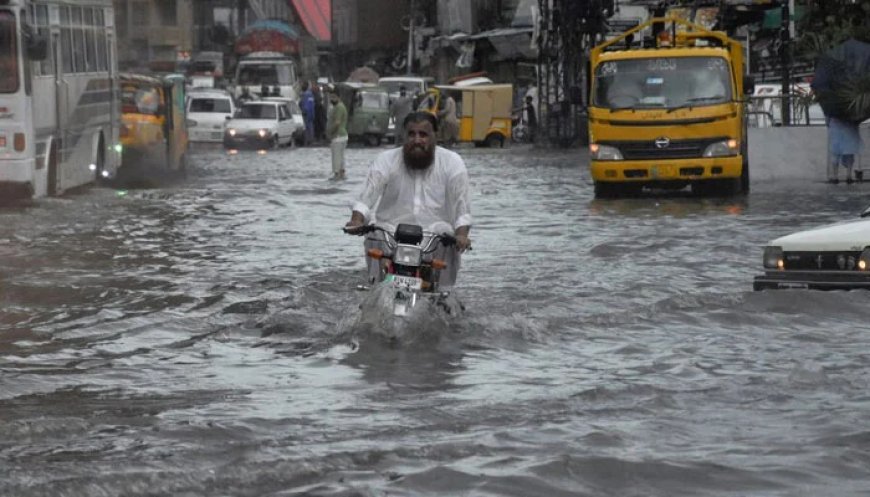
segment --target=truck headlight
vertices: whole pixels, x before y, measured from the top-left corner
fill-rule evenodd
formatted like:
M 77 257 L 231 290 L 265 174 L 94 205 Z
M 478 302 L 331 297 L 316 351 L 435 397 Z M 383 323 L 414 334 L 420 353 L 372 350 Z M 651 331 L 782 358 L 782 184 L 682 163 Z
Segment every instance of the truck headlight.
M 258 129 L 258 134 L 261 138 L 265 138 L 268 134 L 269 133 L 268 130 L 264 129 L 260 129 L 259 131 Z
M 589 148 L 592 160 L 611 161 L 623 160 L 623 157 L 618 148 L 612 146 L 596 144 L 592 143 Z
M 707 158 L 712 157 L 717 157 L 734 156 L 738 154 L 739 146 L 738 141 L 734 139 L 730 139 L 713 143 L 707 146 L 703 153 L 703 157 Z
M 870 269 L 870 248 L 865 248 L 860 255 L 857 262 L 857 268 L 862 271 L 866 271 L 866 270 Z
M 237 132 L 236 131 L 234 128 L 228 128 L 226 131 L 229 136 L 235 136 Z
M 784 269 L 784 256 L 782 247 L 776 246 L 768 246 L 764 248 L 763 259 L 763 266 L 767 269 Z

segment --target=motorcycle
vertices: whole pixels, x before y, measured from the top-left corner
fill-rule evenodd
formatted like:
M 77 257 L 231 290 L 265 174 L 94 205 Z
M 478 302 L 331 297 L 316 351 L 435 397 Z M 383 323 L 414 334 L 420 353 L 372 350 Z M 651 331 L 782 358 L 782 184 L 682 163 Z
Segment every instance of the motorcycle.
M 451 315 L 459 313 L 464 307 L 449 291 L 442 291 L 439 285 L 441 271 L 447 268 L 447 262 L 433 255 L 442 247 L 453 247 L 456 243 L 456 238 L 447 233 L 438 234 L 422 230 L 421 226 L 409 224 L 399 224 L 393 233 L 377 225 L 367 225 L 355 228 L 343 228 L 347 234 L 365 235 L 377 232 L 383 233 L 382 248 L 369 248 L 365 254 L 378 263 L 379 269 L 374 281 L 377 289 L 385 293 L 384 303 L 391 312 L 392 316 L 409 317 L 420 304 L 424 302 Z

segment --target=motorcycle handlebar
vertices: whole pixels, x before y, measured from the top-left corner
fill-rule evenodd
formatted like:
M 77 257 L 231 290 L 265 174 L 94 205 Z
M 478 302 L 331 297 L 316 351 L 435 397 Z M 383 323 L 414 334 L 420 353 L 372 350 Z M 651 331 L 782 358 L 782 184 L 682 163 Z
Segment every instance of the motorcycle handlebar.
M 343 227 L 342 229 L 346 234 L 355 235 L 363 235 L 377 231 L 383 231 L 395 244 L 395 239 L 394 234 L 374 224 L 370 224 L 353 227 Z M 446 247 L 455 246 L 457 241 L 454 235 L 446 233 L 439 234 L 433 234 L 433 238 L 437 238 L 440 243 Z

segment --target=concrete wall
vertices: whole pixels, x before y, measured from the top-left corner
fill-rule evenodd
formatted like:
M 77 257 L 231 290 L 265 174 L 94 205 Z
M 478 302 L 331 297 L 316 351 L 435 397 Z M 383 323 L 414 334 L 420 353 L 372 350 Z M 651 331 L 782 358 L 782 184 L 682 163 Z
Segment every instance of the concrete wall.
M 827 128 L 823 126 L 749 128 L 749 153 L 751 182 L 764 182 L 774 180 L 814 180 L 823 181 L 827 179 Z M 866 123 L 860 127 L 864 145 L 862 154 L 855 167 L 870 169 L 870 123 Z M 845 176 L 841 171 L 841 179 Z
M 750 180 L 754 182 L 762 182 L 780 179 L 826 180 L 827 131 L 825 126 L 807 126 L 805 127 L 783 127 L 749 128 L 749 146 Z

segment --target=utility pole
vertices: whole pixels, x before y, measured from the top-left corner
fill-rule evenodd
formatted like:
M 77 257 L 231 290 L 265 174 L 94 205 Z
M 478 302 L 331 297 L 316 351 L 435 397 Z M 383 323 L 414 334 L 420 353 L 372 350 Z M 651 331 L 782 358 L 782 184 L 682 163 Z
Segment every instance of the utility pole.
M 416 4 L 415 0 L 410 0 L 409 14 L 408 18 L 409 18 L 407 54 L 406 75 L 413 75 L 413 69 L 415 37 L 416 11 L 415 4 Z
M 782 126 L 790 126 L 791 104 L 790 66 L 791 62 L 791 28 L 792 30 L 790 4 L 794 0 L 782 0 L 781 10 L 782 14 L 780 33 L 781 49 L 780 59 L 781 61 L 781 71 L 782 85 L 781 89 L 782 99 L 781 109 L 782 113 Z

